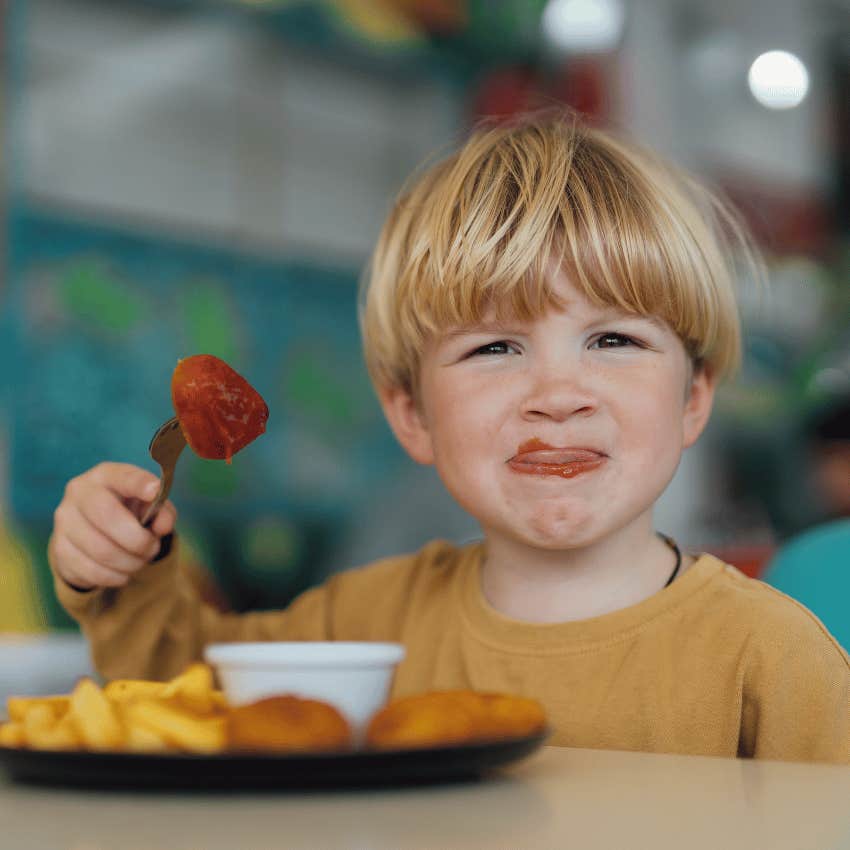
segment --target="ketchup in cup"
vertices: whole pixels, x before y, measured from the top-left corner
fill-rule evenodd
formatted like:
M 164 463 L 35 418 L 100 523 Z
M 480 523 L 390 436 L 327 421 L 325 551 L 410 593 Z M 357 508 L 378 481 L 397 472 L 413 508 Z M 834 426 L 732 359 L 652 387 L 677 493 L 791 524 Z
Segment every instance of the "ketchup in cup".
M 258 392 L 240 375 L 222 360 L 212 355 L 200 354 L 179 360 L 172 375 L 171 386 L 172 401 L 182 431 L 187 443 L 198 456 L 207 459 L 223 459 L 229 464 L 233 455 L 264 433 L 269 414 L 268 406 Z

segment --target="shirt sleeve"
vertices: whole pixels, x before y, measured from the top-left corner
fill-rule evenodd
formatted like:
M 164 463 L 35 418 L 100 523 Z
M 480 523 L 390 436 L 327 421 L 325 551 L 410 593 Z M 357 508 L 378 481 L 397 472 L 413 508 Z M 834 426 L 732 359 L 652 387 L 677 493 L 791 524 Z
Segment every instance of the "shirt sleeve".
M 323 586 L 306 591 L 283 610 L 245 613 L 221 613 L 201 600 L 188 574 L 179 563 L 176 541 L 170 553 L 160 561 L 146 565 L 124 588 L 102 588 L 89 591 L 77 591 L 54 573 L 54 587 L 60 603 L 79 624 L 89 644 L 95 669 L 106 679 L 137 678 L 164 680 L 179 674 L 191 662 L 201 660 L 204 646 L 213 642 L 283 640 L 329 640 L 328 588 Z
M 790 616 L 784 616 L 781 622 L 762 622 L 759 631 L 760 639 L 751 643 L 744 682 L 740 755 L 763 759 L 850 764 L 850 659 L 817 618 L 801 605 L 774 591 L 786 603 L 783 607 Z

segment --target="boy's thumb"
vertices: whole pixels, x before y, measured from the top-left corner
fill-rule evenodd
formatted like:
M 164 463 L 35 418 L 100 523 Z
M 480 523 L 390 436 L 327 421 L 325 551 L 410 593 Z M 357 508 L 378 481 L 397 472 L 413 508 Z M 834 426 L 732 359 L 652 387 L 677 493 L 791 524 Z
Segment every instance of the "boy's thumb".
M 147 483 L 142 490 L 142 497 L 151 502 L 156 496 L 159 489 L 159 480 L 154 480 Z

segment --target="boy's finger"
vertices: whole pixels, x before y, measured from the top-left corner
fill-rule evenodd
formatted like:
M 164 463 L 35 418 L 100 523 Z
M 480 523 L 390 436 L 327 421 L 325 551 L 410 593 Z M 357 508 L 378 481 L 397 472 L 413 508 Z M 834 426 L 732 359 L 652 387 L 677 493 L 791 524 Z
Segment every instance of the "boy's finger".
M 94 482 L 106 487 L 124 499 L 136 498 L 146 501 L 152 501 L 155 497 L 159 487 L 159 479 L 157 475 L 140 467 L 130 464 L 114 462 L 103 462 L 94 467 L 90 472 L 91 477 Z
M 74 545 L 71 541 L 65 538 L 62 547 L 62 564 L 61 575 L 66 582 L 81 588 L 100 587 L 117 587 L 124 586 L 130 578 L 125 574 L 97 563 Z
M 122 573 L 130 573 L 137 570 L 155 555 L 159 547 L 159 541 L 153 536 L 146 550 L 140 553 L 127 550 L 92 524 L 80 513 L 75 516 L 71 512 L 63 532 L 76 550 L 84 554 L 97 564 Z
M 162 506 L 149 529 L 159 538 L 171 533 L 175 528 L 177 517 L 177 509 L 169 499 Z
M 121 548 L 139 557 L 147 558 L 157 539 L 152 532 L 141 525 L 138 519 L 118 497 L 115 493 L 99 485 L 93 484 L 88 492 L 74 504 L 86 521 Z
M 176 523 L 177 513 L 176 509 L 172 502 L 167 501 L 161 505 L 149 528 L 153 532 L 160 537 L 172 532 Z M 146 514 L 151 502 L 137 499 L 130 499 L 125 502 L 127 508 L 140 520 Z

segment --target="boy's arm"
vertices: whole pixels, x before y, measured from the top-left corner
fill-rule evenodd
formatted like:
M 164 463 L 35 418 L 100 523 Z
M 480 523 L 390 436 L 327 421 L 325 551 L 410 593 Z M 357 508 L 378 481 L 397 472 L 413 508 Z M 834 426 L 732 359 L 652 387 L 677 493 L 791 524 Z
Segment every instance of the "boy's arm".
M 741 737 L 741 755 L 764 759 L 850 764 L 850 658 L 810 612 L 794 603 L 802 615 L 774 630 L 762 646 L 753 649 L 745 679 Z
M 106 679 L 123 678 L 168 679 L 178 674 L 190 663 L 201 659 L 204 645 L 220 641 L 274 640 L 328 640 L 327 591 L 321 587 L 305 592 L 284 611 L 224 615 L 202 601 L 187 572 L 178 564 L 177 539 L 167 556 L 142 568 L 125 587 L 77 591 L 54 572 L 54 585 L 59 602 L 79 624 L 89 643 L 95 668 Z

